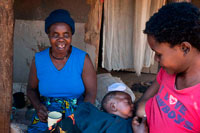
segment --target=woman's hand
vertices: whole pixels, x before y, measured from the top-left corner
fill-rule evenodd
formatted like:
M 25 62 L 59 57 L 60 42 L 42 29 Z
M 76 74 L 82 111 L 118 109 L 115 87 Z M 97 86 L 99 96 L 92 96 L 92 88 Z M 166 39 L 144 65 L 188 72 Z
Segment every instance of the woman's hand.
M 39 105 L 36 110 L 37 112 L 37 114 L 41 122 L 47 122 L 48 115 L 48 111 L 46 107 L 42 104 L 39 104 Z
M 134 132 L 135 133 L 148 133 L 148 129 L 146 119 L 146 117 L 140 118 L 136 116 L 135 116 L 132 121 L 132 128 Z M 142 119 L 140 123 L 139 119 Z
M 40 102 L 40 96 L 38 92 L 38 81 L 39 83 L 37 76 L 36 68 L 35 63 L 35 59 L 33 59 L 32 62 L 31 68 L 30 70 L 28 83 L 27 90 L 27 95 L 29 99 L 33 105 L 37 112 L 38 116 L 40 120 L 40 121 L 45 122 L 47 122 L 47 118 L 48 116 L 47 111 L 48 111 L 46 107 L 42 104 Z

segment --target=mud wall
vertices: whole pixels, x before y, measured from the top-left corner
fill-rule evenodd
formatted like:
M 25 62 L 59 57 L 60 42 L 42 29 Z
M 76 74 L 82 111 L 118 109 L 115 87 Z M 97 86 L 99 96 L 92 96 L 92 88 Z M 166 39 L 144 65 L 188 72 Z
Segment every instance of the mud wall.
M 62 9 L 66 9 L 70 12 L 71 16 L 75 21 L 75 33 L 73 36 L 72 45 L 73 45 L 87 52 L 90 56 L 94 63 L 95 57 L 95 47 L 85 43 L 84 40 L 85 28 L 85 24 L 88 18 L 88 14 L 90 10 L 90 5 L 87 4 L 85 0 L 36 0 L 32 1 L 28 0 L 15 0 L 14 7 L 15 24 L 14 31 L 14 58 L 13 56 L 14 62 L 14 71 L 13 78 L 14 82 L 26 83 L 28 79 L 28 76 L 31 63 L 35 53 L 41 50 L 50 46 L 48 38 L 44 31 L 44 21 L 51 11 L 62 8 Z

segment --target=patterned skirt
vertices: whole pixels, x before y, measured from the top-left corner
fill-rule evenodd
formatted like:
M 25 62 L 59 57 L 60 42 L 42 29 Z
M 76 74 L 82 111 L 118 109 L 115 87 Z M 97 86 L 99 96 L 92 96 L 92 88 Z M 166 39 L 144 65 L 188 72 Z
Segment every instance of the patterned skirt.
M 66 118 L 73 113 L 77 106 L 77 101 L 78 103 L 77 99 L 60 98 L 56 97 L 57 98 L 49 97 L 42 97 L 41 100 L 43 104 L 47 107 L 48 111 L 57 111 L 62 113 L 62 118 Z M 28 128 L 28 133 L 40 133 L 45 131 L 49 128 L 48 127 L 47 123 L 41 122 L 38 117 L 37 114 L 38 113 L 34 113 L 34 114 L 32 118 L 32 123 Z

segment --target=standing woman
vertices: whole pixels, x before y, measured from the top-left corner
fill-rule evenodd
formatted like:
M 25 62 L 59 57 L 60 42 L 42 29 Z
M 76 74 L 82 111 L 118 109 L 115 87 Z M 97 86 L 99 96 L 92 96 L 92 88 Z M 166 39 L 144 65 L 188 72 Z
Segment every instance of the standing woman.
M 62 113 L 64 117 L 71 115 L 78 104 L 79 101 L 83 101 L 93 103 L 95 102 L 97 88 L 96 73 L 93 66 L 91 61 L 87 53 L 71 45 L 72 39 L 72 35 L 74 34 L 75 30 L 74 22 L 70 15 L 68 11 L 62 9 L 58 9 L 50 13 L 50 14 L 45 20 L 45 31 L 48 35 L 51 47 L 44 50 L 35 54 L 35 58 L 32 62 L 29 77 L 27 90 L 27 94 L 37 113 L 33 116 L 33 120 L 31 126 L 29 126 L 28 132 L 44 132 L 47 128 L 47 121 L 48 111 L 58 111 Z

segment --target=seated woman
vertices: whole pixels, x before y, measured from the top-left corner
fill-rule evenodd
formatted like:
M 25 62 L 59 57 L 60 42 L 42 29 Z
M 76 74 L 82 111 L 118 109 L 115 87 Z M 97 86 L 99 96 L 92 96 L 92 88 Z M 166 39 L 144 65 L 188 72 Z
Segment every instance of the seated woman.
M 51 47 L 44 50 L 35 54 L 35 58 L 32 62 L 29 77 L 27 90 L 27 94 L 37 113 L 33 116 L 33 120 L 31 126 L 29 126 L 28 132 L 44 132 L 47 128 L 47 121 L 48 111 L 58 111 L 63 114 L 64 118 L 68 116 L 73 113 L 79 101 L 83 101 L 93 103 L 95 102 L 97 88 L 96 73 L 93 66 L 91 61 L 87 53 L 71 45 L 72 39 L 72 35 L 74 34 L 75 30 L 74 22 L 67 10 L 59 9 L 52 12 L 45 20 L 45 32 L 47 33 L 51 46 Z

